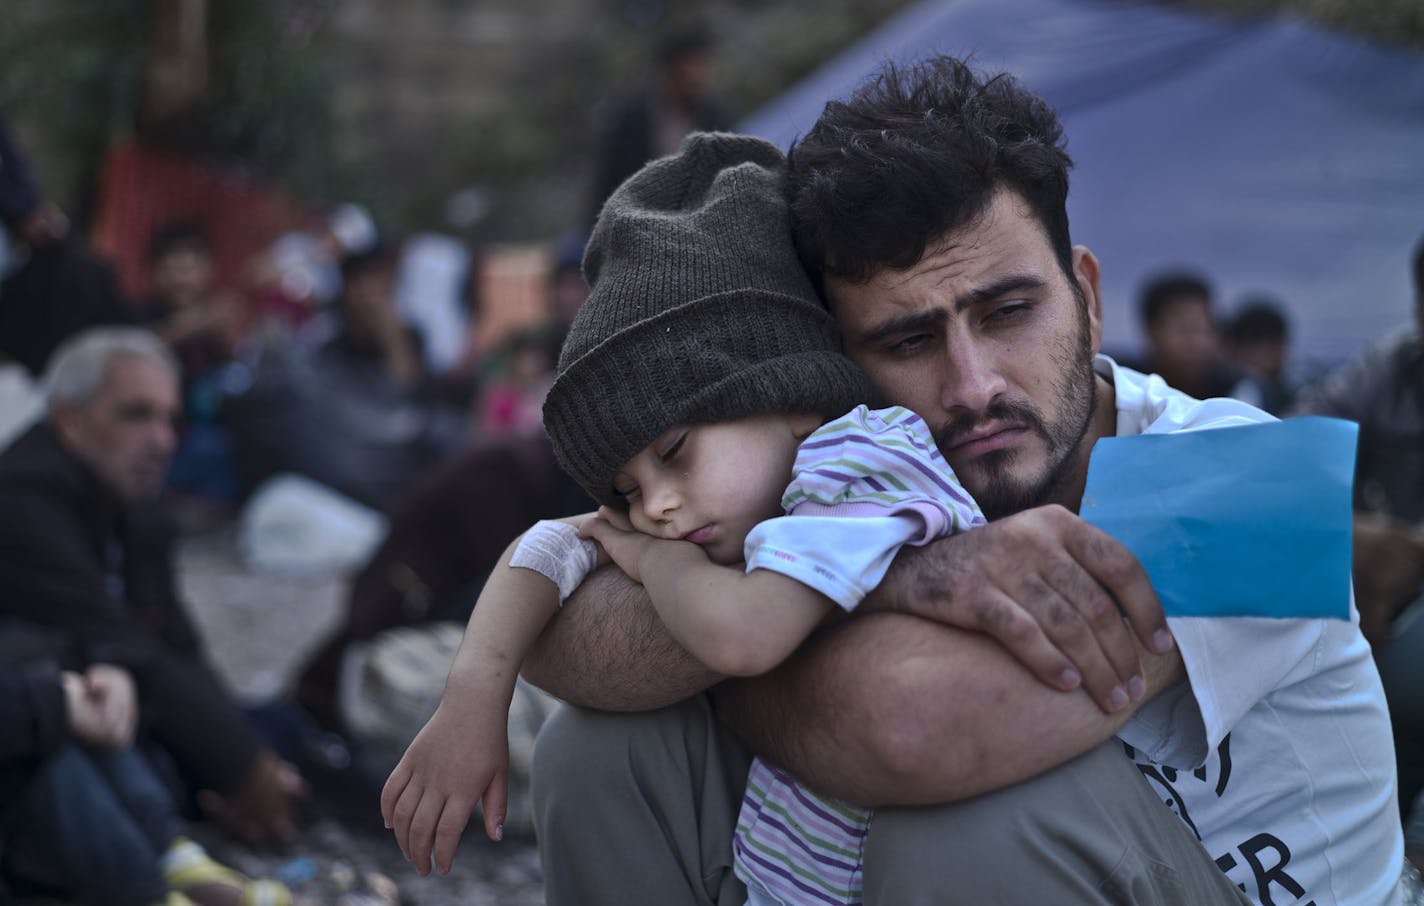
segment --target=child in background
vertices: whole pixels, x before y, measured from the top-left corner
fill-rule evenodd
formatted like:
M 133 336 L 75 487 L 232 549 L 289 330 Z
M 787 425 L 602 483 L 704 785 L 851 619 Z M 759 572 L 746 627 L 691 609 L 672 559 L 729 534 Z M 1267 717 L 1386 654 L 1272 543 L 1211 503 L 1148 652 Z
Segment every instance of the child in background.
M 905 408 L 866 409 L 871 390 L 863 374 L 838 352 L 835 325 L 818 300 L 792 248 L 780 151 L 759 139 L 706 133 L 688 138 L 679 154 L 650 164 L 623 185 L 605 205 L 584 258 L 591 291 L 570 332 L 545 407 L 545 423 L 561 465 L 602 505 L 597 516 L 536 524 L 497 567 L 476 606 L 439 707 L 393 772 L 382 795 L 382 813 L 419 872 L 446 871 L 474 804 L 483 798 L 486 833 L 499 840 L 505 801 L 505 715 L 522 659 L 561 602 L 606 555 L 644 587 L 671 634 L 710 669 L 726 675 L 755 675 L 778 665 L 837 605 L 849 612 L 879 583 L 898 549 L 984 523 L 982 515 L 946 465 L 925 423 Z M 868 812 L 801 789 L 793 778 L 759 760 L 752 766 L 735 840 L 738 876 L 748 883 L 752 904 L 798 902 L 797 884 L 814 884 L 820 902 L 860 902 L 860 853 Z

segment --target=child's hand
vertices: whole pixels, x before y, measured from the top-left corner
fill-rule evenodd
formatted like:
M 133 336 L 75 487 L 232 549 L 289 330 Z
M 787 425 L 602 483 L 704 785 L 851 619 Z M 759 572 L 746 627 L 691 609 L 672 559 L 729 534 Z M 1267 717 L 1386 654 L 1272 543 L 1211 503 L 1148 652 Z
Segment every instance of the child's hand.
M 635 530 L 626 513 L 602 505 L 599 509 L 596 517 L 585 522 L 580 527 L 581 536 L 595 540 L 618 567 L 630 578 L 639 583 L 643 581 L 641 576 L 643 559 L 662 540 Z
M 381 811 L 387 827 L 391 828 L 405 857 L 414 864 L 420 876 L 428 875 L 433 865 L 442 876 L 449 873 L 457 846 L 475 805 L 483 799 L 485 831 L 491 840 L 501 840 L 507 804 L 508 745 L 507 740 L 508 708 L 493 707 L 480 695 L 452 696 L 448 689 L 433 717 L 417 735 L 387 781 L 381 795 Z

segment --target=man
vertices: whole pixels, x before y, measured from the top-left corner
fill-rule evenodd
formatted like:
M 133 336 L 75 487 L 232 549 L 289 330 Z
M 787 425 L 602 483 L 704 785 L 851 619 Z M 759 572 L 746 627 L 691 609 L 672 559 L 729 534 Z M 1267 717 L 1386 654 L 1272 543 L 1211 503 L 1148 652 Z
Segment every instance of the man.
M 46 200 L 4 118 L 0 114 L 0 363 L 13 359 L 36 377 L 59 342 L 88 326 L 129 322 L 130 316 L 111 267 L 96 257 L 70 230 L 68 219 L 58 207 Z
M 0 525 L 0 611 L 68 632 L 71 648 L 67 659 L 77 664 L 110 663 L 128 670 L 136 679 L 145 728 L 174 759 L 177 769 L 208 810 L 243 836 L 258 840 L 292 834 L 293 804 L 304 787 L 296 771 L 265 748 L 206 663 L 197 637 L 175 592 L 168 526 L 155 504 L 175 443 L 174 422 L 179 412 L 177 367 L 170 351 L 153 335 L 132 328 L 102 328 L 74 337 L 57 351 L 47 376 L 47 416 L 0 454 L 0 508 L 7 516 Z
M 149 272 L 152 284 L 152 297 L 138 313 L 138 321 L 150 329 L 173 348 L 182 365 L 185 379 L 191 381 L 230 361 L 239 338 L 242 324 L 241 300 L 232 292 L 214 286 L 212 249 L 207 234 L 198 225 L 174 222 L 155 231 L 148 248 Z
M 656 49 L 656 72 L 649 84 L 621 102 L 601 142 L 591 193 L 587 221 L 591 225 L 609 194 L 648 161 L 675 152 L 683 139 L 691 131 L 715 131 L 730 128 L 730 120 L 711 91 L 711 36 L 700 28 L 688 27 L 671 31 L 661 38 Z
M 1408 817 L 1424 784 L 1424 701 L 1420 701 L 1419 652 L 1424 644 L 1424 626 L 1416 603 L 1424 590 L 1424 334 L 1424 240 L 1422 236 L 1411 257 L 1416 324 L 1389 335 L 1305 393 L 1296 411 L 1347 418 L 1361 425 L 1355 487 L 1354 568 L 1362 627 L 1372 642 L 1388 696 L 1395 734 L 1401 811 Z M 1410 827 L 1411 859 L 1424 864 L 1424 815 L 1418 815 Z
M 1290 336 L 1289 323 L 1281 305 L 1271 297 L 1257 296 L 1244 301 L 1226 327 L 1230 356 L 1241 374 L 1229 395 L 1255 406 L 1273 415 L 1283 416 L 1290 407 L 1304 381 L 1288 361 Z
M 1386 715 L 1367 647 L 1352 622 L 1171 620 L 1169 632 L 1142 567 L 1119 545 L 1075 517 L 1092 445 L 1099 437 L 1246 423 L 1267 417 L 1236 401 L 1198 402 L 1095 354 L 1100 341 L 1099 263 L 1088 249 L 1070 246 L 1065 204 L 1068 162 L 1053 112 L 1007 77 L 982 80 L 957 61 L 940 58 L 902 74 L 891 68 L 845 104 L 833 103 L 792 154 L 789 181 L 798 246 L 840 323 L 846 350 L 889 401 L 915 409 L 931 426 L 948 463 L 994 522 L 900 557 L 862 615 L 823 630 L 773 674 L 723 684 L 670 643 L 637 591 L 600 576 L 567 602 L 525 671 L 531 679 L 576 705 L 636 711 L 695 696 L 656 715 L 629 717 L 566 708 L 542 735 L 535 766 L 536 810 L 549 902 L 741 902 L 726 843 L 747 755 L 723 727 L 815 789 L 878 809 L 862 853 L 867 904 L 1054 902 L 1089 903 L 1376 903 L 1392 901 L 1402 865 Z
M 1233 382 L 1221 360 L 1221 346 L 1213 313 L 1211 288 L 1202 277 L 1187 271 L 1159 274 L 1143 288 L 1139 301 L 1139 313 L 1149 350 L 1138 370 L 1159 375 L 1171 386 L 1199 399 L 1229 395 Z

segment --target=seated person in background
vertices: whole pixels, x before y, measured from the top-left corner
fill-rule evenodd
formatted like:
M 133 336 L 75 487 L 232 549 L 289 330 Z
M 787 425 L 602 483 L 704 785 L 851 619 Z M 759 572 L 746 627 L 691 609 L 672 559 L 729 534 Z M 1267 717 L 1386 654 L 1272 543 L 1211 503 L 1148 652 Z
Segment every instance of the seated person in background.
M 153 335 L 135 328 L 100 328 L 78 335 L 57 351 L 46 377 L 47 416 L 0 454 L 0 592 L 0 612 L 65 632 L 77 663 L 111 663 L 133 674 L 147 733 L 170 755 L 186 785 L 202 806 L 235 833 L 254 840 L 287 838 L 294 833 L 294 808 L 305 787 L 299 775 L 266 748 L 211 669 L 176 591 L 168 520 L 155 504 L 175 443 L 174 423 L 178 415 L 178 366 L 168 348 Z
M 1424 333 L 1424 240 L 1422 236 L 1411 258 L 1415 323 L 1390 334 L 1305 391 L 1294 408 L 1295 414 L 1321 414 L 1354 420 L 1360 427 L 1355 483 L 1354 580 L 1363 631 L 1373 644 L 1390 707 L 1398 764 L 1401 813 L 1417 815 L 1407 835 L 1413 861 L 1424 866 L 1424 811 L 1415 804 L 1424 790 L 1424 676 L 1420 675 L 1424 645 L 1424 537 Z
M 1160 375 L 1169 385 L 1199 399 L 1227 396 L 1235 380 L 1223 362 L 1219 336 L 1213 313 L 1211 288 L 1204 278 L 1189 272 L 1171 272 L 1154 276 L 1143 288 L 1139 297 L 1139 316 L 1148 347 L 1146 358 L 1135 366 L 1144 373 Z
M 282 334 L 301 327 L 334 301 L 342 286 L 340 262 L 348 256 L 365 254 L 378 244 L 376 224 L 366 209 L 356 204 L 343 204 L 331 211 L 311 230 L 298 230 L 282 234 L 248 266 L 248 277 L 257 318 Z
M 282 906 L 292 903 L 288 890 L 274 881 L 252 881 L 212 860 L 200 845 L 189 839 L 172 795 L 134 741 L 140 717 L 134 678 L 123 668 L 97 662 L 79 670 L 61 670 L 54 659 L 39 657 L 33 643 L 46 633 L 37 633 L 14 620 L 0 621 L 0 645 L 7 653 L 6 665 L 0 669 L 0 849 L 10 881 L 72 896 L 83 906 L 232 906 L 261 903 Z
M 1289 342 L 1289 325 L 1281 306 L 1271 298 L 1257 296 L 1245 300 L 1226 328 L 1227 350 L 1241 376 L 1229 395 L 1280 417 L 1289 410 L 1301 385 L 1301 379 L 1291 372 L 1288 364 Z
M 177 495 L 183 516 L 200 520 L 214 517 L 236 503 L 240 493 L 230 434 L 220 420 L 223 368 L 231 363 L 242 336 L 244 317 L 241 299 L 234 293 L 213 286 L 213 260 L 207 233 L 194 224 L 174 223 L 155 231 L 148 250 L 152 296 L 137 315 L 137 320 L 172 347 L 181 365 L 184 426 L 165 486 Z
M 559 349 L 563 339 L 563 330 L 552 324 L 522 329 L 504 341 L 491 356 L 500 360 L 502 366 L 499 372 L 488 379 L 481 388 L 477 417 L 480 430 L 489 435 L 513 434 L 530 436 L 543 431 L 542 408 L 545 397 L 553 380 Z
M 346 257 L 341 264 L 342 285 L 335 302 L 335 334 L 317 349 L 317 355 L 337 361 L 348 371 L 360 372 L 400 390 L 412 390 L 424 375 L 419 334 L 400 319 L 393 290 L 395 256 L 389 247 L 378 245 L 363 252 Z
M 217 289 L 213 284 L 213 265 L 211 247 L 206 233 L 195 224 L 175 223 L 162 227 L 154 233 L 147 250 L 152 296 L 138 310 L 136 320 L 172 347 L 182 366 L 185 384 L 200 378 L 213 369 L 230 361 L 241 335 L 243 316 L 241 300 L 235 293 Z
M 422 364 L 419 335 L 399 318 L 393 288 L 394 258 L 388 249 L 380 247 L 344 260 L 342 270 L 345 283 L 335 305 L 326 337 L 311 344 L 294 342 L 258 362 L 252 387 L 226 404 L 246 488 L 282 472 L 297 472 L 373 509 L 388 507 L 412 480 L 467 437 L 468 419 L 434 399 Z

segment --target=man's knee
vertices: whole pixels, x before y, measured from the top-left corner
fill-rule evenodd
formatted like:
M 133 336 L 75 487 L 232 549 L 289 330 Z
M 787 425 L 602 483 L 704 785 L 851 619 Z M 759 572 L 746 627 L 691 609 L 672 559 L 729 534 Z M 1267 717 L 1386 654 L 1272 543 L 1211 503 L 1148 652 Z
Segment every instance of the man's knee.
M 624 790 L 640 796 L 664 781 L 675 783 L 683 795 L 700 795 L 704 785 L 735 788 L 738 798 L 750 758 L 711 712 L 705 697 L 699 696 L 656 712 L 634 713 L 598 712 L 566 706 L 560 708 L 543 724 L 536 741 L 532 762 L 532 794 L 537 812 L 566 800 L 595 795 L 606 798 Z
M 731 839 L 748 765 L 747 755 L 713 715 L 703 696 L 670 708 L 644 714 L 616 714 L 561 707 L 541 728 L 533 756 L 532 798 L 549 902 L 686 903 L 703 904 L 741 902 L 745 896 L 731 871 Z
M 932 902 L 947 889 L 972 902 L 1015 902 L 1018 894 L 1049 889 L 1058 891 L 1063 903 L 1175 903 L 1236 901 L 1235 893 L 1184 826 L 1154 795 L 1116 741 L 1111 740 L 1077 759 L 1020 784 L 946 807 L 881 809 L 872 821 L 865 852 L 866 904 Z

